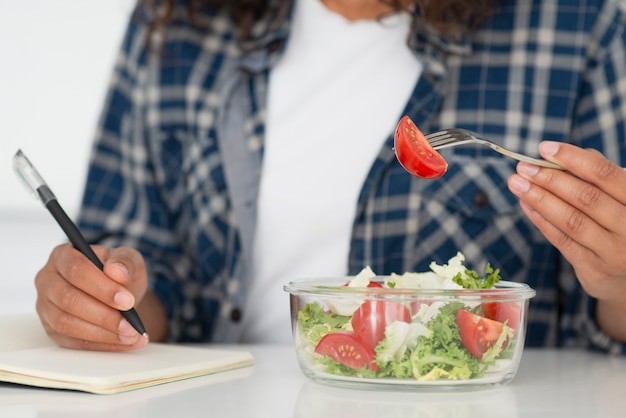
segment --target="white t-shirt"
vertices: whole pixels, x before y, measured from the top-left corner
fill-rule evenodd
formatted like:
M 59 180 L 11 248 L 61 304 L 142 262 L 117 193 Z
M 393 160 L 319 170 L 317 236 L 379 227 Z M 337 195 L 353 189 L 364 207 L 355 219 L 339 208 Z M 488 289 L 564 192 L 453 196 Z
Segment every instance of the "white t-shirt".
M 421 65 L 405 45 L 410 23 L 410 16 L 403 14 L 392 15 L 381 21 L 365 20 L 352 22 L 329 10 L 318 0 L 299 0 L 296 4 L 293 28 L 284 56 L 270 73 L 264 161 L 261 178 L 252 280 L 248 302 L 243 311 L 244 331 L 242 342 L 269 342 L 288 343 L 292 341 L 288 294 L 284 292 L 283 285 L 297 278 L 346 275 L 350 239 L 357 199 L 368 172 L 384 141 L 392 132 L 421 72 Z

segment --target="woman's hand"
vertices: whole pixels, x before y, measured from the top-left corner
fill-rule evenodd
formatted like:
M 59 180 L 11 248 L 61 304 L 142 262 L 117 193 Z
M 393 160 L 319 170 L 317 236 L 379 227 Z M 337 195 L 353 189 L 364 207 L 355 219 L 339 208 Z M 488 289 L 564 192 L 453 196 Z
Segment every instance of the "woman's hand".
M 94 246 L 94 250 L 104 265 L 104 271 L 100 271 L 96 266 L 70 244 L 64 244 L 54 249 L 47 263 L 38 273 L 35 280 L 38 295 L 36 306 L 39 317 L 47 333 L 58 345 L 69 348 L 110 351 L 125 351 L 143 347 L 148 342 L 123 317 L 119 311 L 131 309 L 137 301 L 142 300 L 147 290 L 147 276 L 143 258 L 137 251 L 127 248 L 112 249 Z
M 598 300 L 597 320 L 607 334 L 621 341 L 626 340 L 626 171 L 594 150 L 585 150 L 569 144 L 546 141 L 538 148 L 543 157 L 564 167 L 565 171 L 542 168 L 526 163 L 519 163 L 515 174 L 510 177 L 508 183 L 510 189 L 520 200 L 521 207 L 528 217 L 573 266 L 577 276 L 583 287 L 590 295 Z

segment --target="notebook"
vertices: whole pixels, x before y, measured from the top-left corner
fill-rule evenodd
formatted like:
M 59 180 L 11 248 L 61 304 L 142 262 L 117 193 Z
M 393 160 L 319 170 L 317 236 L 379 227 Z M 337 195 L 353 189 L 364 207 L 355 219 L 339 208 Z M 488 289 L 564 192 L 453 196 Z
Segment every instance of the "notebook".
M 47 342 L 42 345 L 16 349 L 9 351 L 0 350 L 0 381 L 47 388 L 78 390 L 98 394 L 112 394 L 250 366 L 254 365 L 254 359 L 248 351 L 155 343 L 150 343 L 145 347 L 135 351 L 116 353 L 64 349 Z M 3 339 L 10 338 L 8 334 L 3 334 Z

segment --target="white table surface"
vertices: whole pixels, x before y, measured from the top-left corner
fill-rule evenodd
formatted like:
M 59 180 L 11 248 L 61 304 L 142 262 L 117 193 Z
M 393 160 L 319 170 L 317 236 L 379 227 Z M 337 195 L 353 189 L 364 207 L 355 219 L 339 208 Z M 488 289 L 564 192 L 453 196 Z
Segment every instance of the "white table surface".
M 227 346 L 236 350 L 249 350 L 257 362 L 254 367 L 113 395 L 96 395 L 78 392 L 32 388 L 0 383 L 0 417 L 20 418 L 27 417 L 91 418 L 96 417 L 132 418 L 136 417 L 165 418 L 208 417 L 323 417 L 327 418 L 370 417 L 455 417 L 505 418 L 510 417 L 626 417 L 626 357 L 614 357 L 582 351 L 525 350 L 517 377 L 504 387 L 461 392 L 397 392 L 345 389 L 322 385 L 308 380 L 300 371 L 292 346 L 251 345 L 253 346 Z M 7 321 L 5 317 L 0 325 L 0 331 L 9 322 L 31 337 L 14 342 L 14 347 L 3 340 L 4 349 L 37 345 L 41 340 L 33 322 Z
M 114 395 L 94 395 L 85 393 L 31 388 L 0 383 L 0 418 L 44 417 L 75 418 L 109 417 L 130 418 L 138 417 L 161 418 L 214 417 L 323 417 L 327 418 L 376 417 L 480 418 L 535 417 L 626 417 L 626 357 L 615 357 L 581 351 L 526 350 L 517 377 L 504 387 L 479 391 L 457 392 L 425 392 L 419 393 L 366 391 L 330 387 L 311 382 L 300 372 L 292 346 L 232 346 L 252 352 L 256 362 L 255 367 Z M 60 239 L 52 222 L 29 222 L 31 229 L 41 232 L 42 228 L 50 226 L 47 240 L 34 250 L 38 257 L 33 262 L 33 251 L 21 258 L 23 246 L 15 243 L 29 240 L 22 233 L 23 225 L 18 228 L 7 222 L 0 222 L 5 242 L 15 249 L 13 253 L 2 251 L 5 269 L 0 284 L 0 311 L 0 349 L 11 350 L 40 345 L 45 338 L 33 313 L 34 297 L 32 278 L 43 263 L 51 246 Z M 24 267 L 30 268 L 27 281 L 15 279 L 24 275 Z M 17 316 L 6 316 L 7 312 L 20 312 Z M 23 300 L 15 296 L 23 293 L 28 296 Z

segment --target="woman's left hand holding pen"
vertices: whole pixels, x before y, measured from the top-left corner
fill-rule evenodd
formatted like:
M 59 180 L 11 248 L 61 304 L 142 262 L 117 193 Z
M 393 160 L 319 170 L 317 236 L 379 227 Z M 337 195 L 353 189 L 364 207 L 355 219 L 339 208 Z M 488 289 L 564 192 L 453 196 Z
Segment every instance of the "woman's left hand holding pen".
M 104 247 L 94 246 L 94 250 L 104 265 L 104 271 L 100 270 L 69 243 L 55 247 L 46 265 L 38 273 L 35 280 L 37 292 L 37 312 L 48 336 L 60 346 L 69 348 L 108 351 L 125 351 L 137 349 L 146 345 L 148 341 L 134 329 L 122 315 L 119 310 L 127 310 L 134 306 L 139 309 L 144 298 L 154 301 L 154 297 L 147 297 L 147 278 L 144 260 L 140 253 L 130 248 L 113 249 Z

